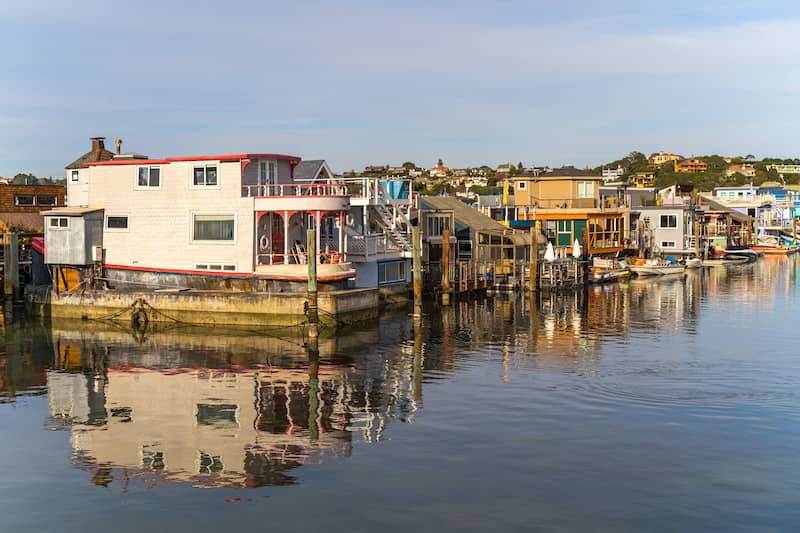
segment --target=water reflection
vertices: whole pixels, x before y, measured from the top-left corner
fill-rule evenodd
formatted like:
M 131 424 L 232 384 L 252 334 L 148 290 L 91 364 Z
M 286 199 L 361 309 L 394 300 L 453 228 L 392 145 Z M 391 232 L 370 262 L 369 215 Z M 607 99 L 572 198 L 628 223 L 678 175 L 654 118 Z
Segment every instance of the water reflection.
M 155 330 L 141 337 L 111 324 L 63 322 L 48 326 L 5 321 L 5 355 L 0 356 L 0 402 L 12 402 L 21 397 L 47 394 L 48 429 L 69 431 L 73 465 L 87 472 L 87 479 L 96 485 L 125 488 L 135 482 L 152 488 L 166 483 L 184 483 L 199 487 L 253 487 L 297 484 L 303 466 L 351 456 L 357 442 L 378 442 L 387 438 L 392 422 L 413 422 L 422 412 L 423 388 L 481 364 L 495 369 L 499 385 L 514 383 L 516 372 L 599 376 L 604 373 L 605 381 L 581 382 L 568 392 L 582 401 L 603 406 L 615 401 L 676 405 L 677 399 L 700 398 L 698 390 L 682 390 L 665 371 L 683 363 L 662 356 L 674 347 L 666 345 L 655 363 L 645 352 L 636 360 L 627 359 L 602 369 L 610 347 L 635 342 L 655 351 L 653 339 L 680 338 L 685 345 L 698 335 L 706 315 L 723 301 L 731 304 L 733 320 L 737 306 L 752 313 L 752 305 L 772 305 L 776 298 L 793 299 L 797 273 L 797 260 L 781 258 L 725 269 L 710 269 L 671 279 L 632 281 L 625 284 L 590 287 L 587 291 L 536 297 L 524 295 L 458 302 L 448 308 L 430 307 L 425 321 L 419 324 L 404 317 L 386 317 L 379 322 L 309 346 L 300 331 L 278 338 L 234 330 L 178 328 Z M 707 380 L 705 394 L 731 394 L 732 386 Z

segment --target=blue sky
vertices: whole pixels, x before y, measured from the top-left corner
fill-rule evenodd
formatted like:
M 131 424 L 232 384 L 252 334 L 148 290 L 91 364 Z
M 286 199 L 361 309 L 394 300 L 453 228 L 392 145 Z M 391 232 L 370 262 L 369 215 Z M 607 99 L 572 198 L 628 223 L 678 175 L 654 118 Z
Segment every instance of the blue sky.
M 283 2 L 4 2 L 0 7 L 0 177 L 22 172 L 61 177 L 65 165 L 88 150 L 90 136 L 124 139 L 123 149 L 156 157 L 218 153 L 280 152 L 328 160 L 336 171 L 408 160 L 430 167 L 439 156 L 452 166 L 502 163 L 599 165 L 632 151 L 798 156 L 800 117 L 800 4 L 783 0 L 650 2 L 625 0 L 553 2 L 499 0 L 495 1 L 389 2 L 344 0 Z

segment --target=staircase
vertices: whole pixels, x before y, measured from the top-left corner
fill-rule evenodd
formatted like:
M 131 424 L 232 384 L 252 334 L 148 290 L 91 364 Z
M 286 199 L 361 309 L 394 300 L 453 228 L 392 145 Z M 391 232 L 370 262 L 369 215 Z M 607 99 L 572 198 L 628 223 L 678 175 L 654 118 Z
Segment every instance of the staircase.
M 399 212 L 396 221 L 394 218 L 391 210 L 382 204 L 376 204 L 372 206 L 377 220 L 388 236 L 391 241 L 402 251 L 407 252 L 411 252 L 412 246 L 408 233 L 400 229 L 403 226 L 407 227 L 408 223 L 407 217 Z

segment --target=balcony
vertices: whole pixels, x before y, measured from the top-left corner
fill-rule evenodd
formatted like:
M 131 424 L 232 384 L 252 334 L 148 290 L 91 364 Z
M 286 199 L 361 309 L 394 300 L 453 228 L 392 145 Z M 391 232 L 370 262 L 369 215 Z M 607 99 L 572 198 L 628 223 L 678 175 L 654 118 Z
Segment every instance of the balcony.
M 312 184 L 289 183 L 285 184 L 259 185 L 242 185 L 242 197 L 254 197 L 254 211 L 344 211 L 350 208 L 350 200 L 346 185 L 339 183 L 318 183 Z

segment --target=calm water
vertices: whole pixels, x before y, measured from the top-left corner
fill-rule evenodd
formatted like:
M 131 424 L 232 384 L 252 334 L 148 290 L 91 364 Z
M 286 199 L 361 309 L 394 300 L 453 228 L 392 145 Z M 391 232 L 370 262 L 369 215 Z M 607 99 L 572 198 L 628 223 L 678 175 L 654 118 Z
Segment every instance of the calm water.
M 85 323 L 31 324 L 5 315 L 5 353 L 0 354 L 0 531 L 217 531 L 242 527 L 268 531 L 512 531 L 516 530 L 701 531 L 793 531 L 800 522 L 800 370 L 797 258 L 768 258 L 753 265 L 690 274 L 686 279 L 636 281 L 536 303 L 510 297 L 458 304 L 443 313 L 433 309 L 417 331 L 405 316 L 386 316 L 378 323 L 320 343 L 318 356 L 303 345 L 302 331 L 282 330 L 283 338 L 231 330 L 166 327 L 139 336 L 115 324 Z

